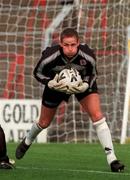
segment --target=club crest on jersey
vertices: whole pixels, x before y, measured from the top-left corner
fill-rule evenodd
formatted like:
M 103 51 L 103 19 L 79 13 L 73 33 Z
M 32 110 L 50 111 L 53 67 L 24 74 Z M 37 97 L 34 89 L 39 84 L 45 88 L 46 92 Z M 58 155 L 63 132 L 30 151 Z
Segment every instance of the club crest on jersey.
M 84 59 L 80 59 L 80 65 L 86 65 L 87 63 L 88 62 Z

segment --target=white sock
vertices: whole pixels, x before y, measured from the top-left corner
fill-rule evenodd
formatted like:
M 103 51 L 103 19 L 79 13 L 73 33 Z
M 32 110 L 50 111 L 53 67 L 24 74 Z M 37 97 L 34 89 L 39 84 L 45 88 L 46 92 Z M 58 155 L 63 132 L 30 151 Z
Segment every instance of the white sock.
M 25 139 L 25 143 L 28 145 L 32 144 L 32 143 L 36 137 L 43 129 L 35 122 L 32 126 L 32 127 L 28 133 L 27 134 L 26 138 Z
M 96 129 L 97 135 L 101 144 L 104 149 L 107 156 L 107 160 L 108 164 L 111 164 L 111 162 L 117 159 L 115 155 L 113 145 L 111 136 L 109 127 L 108 126 L 105 120 L 105 117 L 100 120 L 100 121 L 93 123 Z

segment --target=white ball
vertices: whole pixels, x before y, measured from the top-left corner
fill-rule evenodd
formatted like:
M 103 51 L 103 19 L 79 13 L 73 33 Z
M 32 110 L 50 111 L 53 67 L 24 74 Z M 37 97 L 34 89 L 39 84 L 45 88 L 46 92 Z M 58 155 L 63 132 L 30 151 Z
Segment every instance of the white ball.
M 58 78 L 58 82 L 60 82 L 64 83 L 64 86 L 65 84 L 67 88 L 68 88 L 72 86 L 79 86 L 79 85 L 82 81 L 82 79 L 79 73 L 76 69 L 70 68 L 72 69 L 63 69 L 59 74 Z

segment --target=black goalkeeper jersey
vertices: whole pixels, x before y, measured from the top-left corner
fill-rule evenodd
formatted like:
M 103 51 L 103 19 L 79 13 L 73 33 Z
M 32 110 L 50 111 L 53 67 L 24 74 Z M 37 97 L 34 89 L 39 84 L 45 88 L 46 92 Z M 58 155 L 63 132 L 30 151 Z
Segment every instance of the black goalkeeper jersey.
M 87 44 L 80 44 L 77 53 L 73 58 L 69 59 L 63 54 L 62 48 L 58 45 L 50 47 L 47 47 L 42 53 L 42 55 L 39 61 L 34 70 L 34 77 L 41 83 L 46 85 L 50 79 L 53 79 L 55 75 L 65 68 L 69 67 L 76 68 L 79 72 L 83 80 L 88 82 L 90 87 L 92 86 L 95 81 L 97 77 L 96 63 L 96 59 L 95 54 L 94 54 L 92 49 L 89 48 Z

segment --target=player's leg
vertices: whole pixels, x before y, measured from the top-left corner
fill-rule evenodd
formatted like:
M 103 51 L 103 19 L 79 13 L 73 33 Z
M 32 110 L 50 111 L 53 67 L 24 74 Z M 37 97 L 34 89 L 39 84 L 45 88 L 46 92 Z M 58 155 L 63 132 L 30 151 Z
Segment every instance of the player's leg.
M 0 127 L 0 169 L 13 169 L 14 168 L 13 164 L 9 162 L 9 159 L 7 153 L 7 149 L 6 145 L 5 134 L 1 126 Z
M 59 92 L 49 89 L 51 88 L 46 87 L 45 88 L 42 99 L 42 103 L 40 117 L 37 123 L 35 122 L 32 127 L 28 134 L 27 135 L 25 139 L 25 142 L 28 146 L 31 145 L 31 144 L 36 137 L 42 130 L 47 128 L 50 124 L 55 114 L 56 110 L 58 106 L 61 102 L 63 99 L 63 95 L 61 94 L 64 94 Z
M 44 129 L 48 127 L 52 120 L 55 114 L 57 108 L 50 108 L 43 105 L 42 104 L 40 117 L 38 122 L 34 122 L 34 123 L 31 128 L 29 132 L 28 132 L 26 136 L 23 140 L 18 146 L 16 150 L 16 157 L 17 159 L 21 159 L 29 148 L 32 143 L 39 133 Z
M 101 110 L 99 96 L 96 92 L 95 94 L 91 94 L 82 99 L 80 102 L 85 111 L 89 114 L 90 117 L 93 122 L 94 127 L 95 126 L 98 137 L 106 153 L 107 155 L 108 153 L 108 162 L 110 165 L 110 161 L 112 161 L 116 159 L 116 155 L 115 157 L 113 146 L 111 137 L 109 128 L 108 127 L 102 112 Z M 109 159 L 109 157 L 111 153 L 111 157 Z
M 39 121 L 34 123 L 32 126 L 31 130 L 28 132 L 26 136 L 23 140 L 18 146 L 16 150 L 16 154 L 15 154 L 17 159 L 21 159 L 29 148 L 33 141 L 40 132 L 44 129 L 48 127 L 53 119 L 54 116 L 56 112 L 58 106 L 63 100 L 67 101 L 69 97 L 70 96 L 66 95 L 63 93 L 49 89 L 46 85 L 43 95 L 42 100 L 42 104 L 40 116 Z
M 120 171 L 124 169 L 124 165 L 119 162 L 116 157 L 113 146 L 111 135 L 109 128 L 106 122 L 106 119 L 103 114 L 101 110 L 100 102 L 100 98 L 98 93 L 92 93 L 85 97 L 80 101 L 80 103 L 86 112 L 88 113 L 92 120 L 96 130 L 97 134 L 98 137 L 101 144 L 104 149 L 107 156 L 107 161 L 110 166 L 111 166 L 111 170 L 117 172 L 115 171 Z

